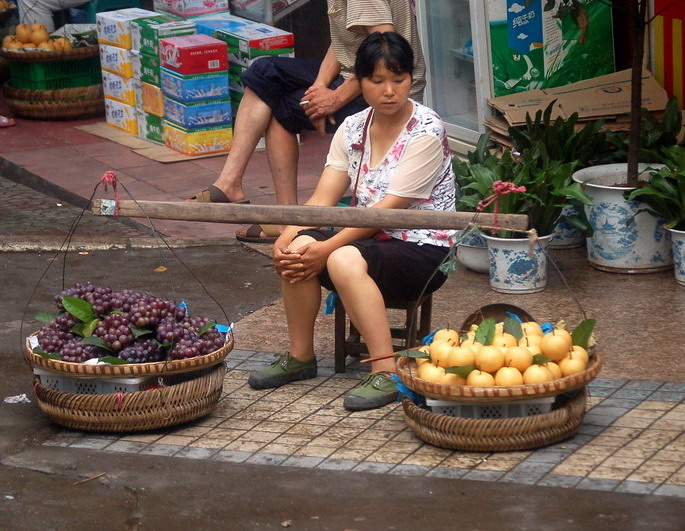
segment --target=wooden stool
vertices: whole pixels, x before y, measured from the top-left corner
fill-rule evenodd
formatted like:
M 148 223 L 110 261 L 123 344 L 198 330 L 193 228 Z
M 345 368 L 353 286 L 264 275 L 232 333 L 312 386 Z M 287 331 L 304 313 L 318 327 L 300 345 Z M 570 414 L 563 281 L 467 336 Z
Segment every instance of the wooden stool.
M 418 345 L 418 340 L 431 332 L 432 294 L 427 294 L 419 301 L 417 310 L 412 318 L 411 314 L 416 304 L 416 300 L 392 301 L 386 301 L 386 309 L 406 310 L 405 326 L 401 328 L 391 328 L 391 338 L 402 340 L 398 342 L 393 341 L 393 348 L 397 351 Z M 348 355 L 358 356 L 363 353 L 368 353 L 368 349 L 363 342 L 359 332 L 353 324 L 349 322 L 349 336 L 347 332 L 347 321 L 345 309 L 339 297 L 336 301 L 334 313 L 335 325 L 335 373 L 346 372 L 345 361 Z M 417 319 L 420 323 L 417 329 Z

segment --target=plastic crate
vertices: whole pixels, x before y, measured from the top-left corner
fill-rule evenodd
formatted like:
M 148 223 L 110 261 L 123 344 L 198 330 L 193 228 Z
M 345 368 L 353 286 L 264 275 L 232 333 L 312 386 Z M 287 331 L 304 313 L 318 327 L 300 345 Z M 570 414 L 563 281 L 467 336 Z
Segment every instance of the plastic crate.
M 494 418 L 506 418 L 523 417 L 547 413 L 551 411 L 555 397 L 547 397 L 543 398 L 510 402 L 492 403 L 469 403 L 437 400 L 426 398 L 426 404 L 432 412 L 456 417 L 481 419 Z
M 116 378 L 76 378 L 62 375 L 39 368 L 33 368 L 34 374 L 40 377 L 41 384 L 47 388 L 63 392 L 79 394 L 108 394 L 121 392 L 125 393 L 145 390 L 156 384 L 156 378 L 152 377 Z
M 48 90 L 95 85 L 101 83 L 100 61 L 98 55 L 84 59 L 79 59 L 49 62 L 9 62 L 10 83 L 13 87 L 34 90 Z

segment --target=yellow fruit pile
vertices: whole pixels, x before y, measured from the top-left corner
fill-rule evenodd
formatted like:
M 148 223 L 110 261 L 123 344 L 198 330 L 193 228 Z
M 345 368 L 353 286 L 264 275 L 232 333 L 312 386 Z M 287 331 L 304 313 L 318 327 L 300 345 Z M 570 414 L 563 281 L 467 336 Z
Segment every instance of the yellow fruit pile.
M 417 375 L 424 380 L 449 385 L 464 385 L 480 387 L 497 386 L 509 386 L 542 383 L 585 371 L 589 360 L 588 352 L 583 347 L 572 344 L 571 333 L 558 327 L 545 335 L 537 322 L 526 322 L 521 324 L 522 337 L 518 341 L 515 336 L 504 331 L 504 322 L 495 325 L 495 334 L 489 346 L 476 341 L 476 326 L 462 337 L 455 330 L 445 329 L 437 331 L 431 344 L 418 349 L 430 355 L 424 358 L 415 358 L 418 364 Z M 461 367 L 460 372 L 468 373 L 465 377 L 445 370 L 452 367 Z
M 72 49 L 71 41 L 64 37 L 52 39 L 43 23 L 37 23 L 32 25 L 24 24 L 16 25 L 15 34 L 6 36 L 2 42 L 2 47 L 9 50 L 32 49 L 42 49 L 50 51 L 60 51 Z

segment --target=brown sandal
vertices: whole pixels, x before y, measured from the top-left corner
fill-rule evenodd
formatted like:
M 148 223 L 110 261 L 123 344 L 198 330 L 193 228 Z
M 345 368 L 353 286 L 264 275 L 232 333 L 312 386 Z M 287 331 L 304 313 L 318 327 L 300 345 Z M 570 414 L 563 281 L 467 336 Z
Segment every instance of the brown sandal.
M 246 199 L 235 201 L 229 200 L 222 190 L 212 184 L 211 186 L 191 198 L 194 201 L 204 203 L 225 203 L 246 204 L 250 204 L 250 200 Z
M 281 234 L 277 225 L 261 224 L 253 224 L 242 233 L 236 233 L 236 240 L 251 243 L 274 243 Z M 264 236 L 261 236 L 263 232 Z

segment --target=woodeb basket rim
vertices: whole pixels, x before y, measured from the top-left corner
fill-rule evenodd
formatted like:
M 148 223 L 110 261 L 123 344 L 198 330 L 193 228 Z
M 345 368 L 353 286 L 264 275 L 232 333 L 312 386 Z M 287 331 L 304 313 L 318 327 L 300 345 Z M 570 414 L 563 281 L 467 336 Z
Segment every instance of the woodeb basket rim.
M 124 364 L 120 365 L 92 365 L 81 363 L 69 362 L 47 358 L 33 352 L 29 346 L 28 337 L 25 343 L 25 358 L 31 368 L 38 367 L 60 374 L 78 378 L 92 378 L 152 376 L 158 376 L 184 373 L 210 367 L 222 362 L 233 348 L 234 344 L 234 336 L 230 334 L 225 345 L 219 349 L 205 355 L 179 360 L 171 360 L 159 362 Z M 35 336 L 37 332 L 30 336 Z
M 223 382 L 227 369 L 224 363 L 193 379 L 162 387 L 128 393 L 96 394 L 82 394 L 68 393 L 50 389 L 42 385 L 38 377 L 34 378 L 34 388 L 39 407 L 52 421 L 68 428 L 89 431 L 122 432 L 147 431 L 181 424 L 204 416 L 210 413 L 220 398 L 223 387 Z
M 448 449 L 468 451 L 513 451 L 537 448 L 558 442 L 575 434 L 581 423 L 585 413 L 587 393 L 583 387 L 564 406 L 550 412 L 531 416 L 496 419 L 491 418 L 481 419 L 455 417 L 422 409 L 405 396 L 402 401 L 406 422 L 414 434 L 422 440 L 432 445 Z
M 78 59 L 83 59 L 99 55 L 99 45 L 95 44 L 68 50 L 54 51 L 32 51 L 12 50 L 0 48 L 0 55 L 10 61 L 32 63 L 42 63 L 49 62 L 66 61 Z
M 580 373 L 551 381 L 538 384 L 530 384 L 515 386 L 502 386 L 480 387 L 461 385 L 448 385 L 435 383 L 419 378 L 416 371 L 417 365 L 413 358 L 406 356 L 401 356 L 397 363 L 397 373 L 402 382 L 412 390 L 426 397 L 441 400 L 475 403 L 487 403 L 508 402 L 548 397 L 557 395 L 575 390 L 585 386 L 595 378 L 601 369 L 603 362 L 598 353 L 594 352 L 591 356 L 586 370 Z

